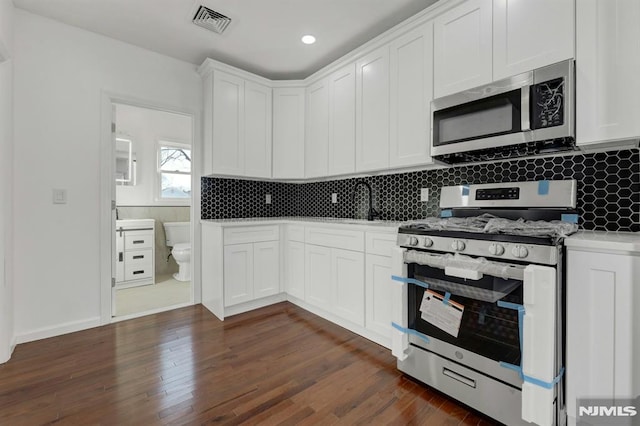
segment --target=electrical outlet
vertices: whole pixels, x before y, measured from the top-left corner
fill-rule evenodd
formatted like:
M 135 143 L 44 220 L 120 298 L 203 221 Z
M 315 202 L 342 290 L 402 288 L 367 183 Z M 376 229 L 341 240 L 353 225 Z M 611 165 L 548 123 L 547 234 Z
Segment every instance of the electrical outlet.
M 66 204 L 67 202 L 67 193 L 66 189 L 53 189 L 53 203 L 56 204 Z
M 271 194 L 267 194 L 269 193 L 265 194 L 265 202 L 266 204 L 270 204 L 272 203 Z
M 420 201 L 423 202 L 427 202 L 429 198 L 428 193 L 428 188 L 421 188 L 420 193 Z
M 334 204 L 338 203 L 337 202 L 337 193 L 332 193 L 331 198 L 331 202 Z

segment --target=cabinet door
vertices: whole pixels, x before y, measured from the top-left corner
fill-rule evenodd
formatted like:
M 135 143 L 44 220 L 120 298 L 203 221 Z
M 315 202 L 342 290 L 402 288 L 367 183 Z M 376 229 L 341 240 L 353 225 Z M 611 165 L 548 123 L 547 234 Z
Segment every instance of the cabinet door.
M 531 2 L 516 0 L 493 0 L 493 29 L 494 33 L 493 44 L 493 79 L 498 80 L 568 59 L 574 58 L 575 16 L 575 0 L 538 0 Z
M 238 244 L 224 247 L 224 294 L 225 306 L 230 306 L 249 301 L 253 299 L 253 275 L 254 271 L 253 264 L 253 244 Z
M 280 272 L 279 268 L 280 264 L 280 246 L 278 241 L 268 241 L 268 242 L 253 243 L 253 267 L 254 271 L 253 276 L 253 298 L 256 299 L 280 293 Z
M 329 311 L 331 310 L 332 279 L 331 268 L 331 249 L 326 247 L 311 245 L 307 244 L 305 247 L 305 301 L 313 305 Z
M 334 289 L 333 311 L 338 315 L 343 318 L 361 326 L 365 325 L 364 311 L 365 297 L 364 281 L 365 277 L 364 264 L 364 253 L 332 248 L 331 251 L 331 263 L 332 278 Z
M 351 64 L 332 74 L 329 78 L 329 127 L 328 170 L 329 175 L 353 173 L 355 169 L 355 64 Z
M 430 103 L 433 98 L 433 26 L 431 21 L 419 28 L 393 41 L 390 46 L 390 74 L 391 78 L 390 93 L 390 167 L 397 167 L 431 163 L 430 148 L 430 124 L 431 120 Z
M 356 64 L 356 172 L 385 169 L 389 167 L 389 121 L 390 117 L 389 80 L 389 46 L 384 46 L 361 59 Z
M 640 24 L 640 3 L 636 0 L 578 0 L 576 7 L 576 55 L 579 59 L 576 63 L 576 139 L 579 146 L 606 141 L 619 141 L 640 138 L 640 77 Z
M 273 94 L 273 178 L 291 179 L 304 178 L 304 108 L 304 88 L 274 88 Z
M 492 82 L 492 0 L 469 0 L 435 18 L 434 23 L 434 97 L 437 98 Z
M 311 86 L 307 89 L 306 99 L 307 103 L 306 116 L 305 145 L 305 177 L 317 177 L 326 176 L 328 172 L 328 153 L 329 119 L 328 111 L 329 103 L 329 93 L 327 79 L 323 80 Z
M 245 166 L 244 161 L 245 156 L 244 141 L 244 79 L 216 70 L 214 72 L 213 93 L 212 166 L 212 173 L 236 175 L 243 175 Z
M 286 279 L 287 293 L 302 300 L 305 300 L 305 245 L 303 242 L 295 241 L 287 241 L 285 254 L 286 266 Z
M 365 288 L 366 298 L 366 327 L 371 330 L 390 339 L 391 334 L 392 308 L 390 301 L 392 298 L 391 263 L 391 257 L 368 254 L 366 257 L 366 284 Z
M 640 270 L 640 257 L 568 250 L 567 263 L 567 338 L 566 353 L 567 413 L 569 417 L 576 417 L 576 398 L 628 398 L 632 395 L 638 395 L 637 381 L 638 335 L 632 330 L 638 325 L 637 304 L 637 277 Z
M 262 85 L 247 81 L 245 84 L 244 121 L 245 126 L 244 137 L 245 137 L 244 146 L 245 165 L 244 176 L 255 177 L 271 177 L 272 147 L 272 99 L 271 88 Z

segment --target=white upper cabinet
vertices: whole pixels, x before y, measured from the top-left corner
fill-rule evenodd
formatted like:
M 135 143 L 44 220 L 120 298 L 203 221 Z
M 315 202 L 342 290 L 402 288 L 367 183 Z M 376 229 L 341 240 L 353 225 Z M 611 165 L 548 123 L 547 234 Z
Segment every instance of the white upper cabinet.
M 244 80 L 231 74 L 216 70 L 213 75 L 212 112 L 213 121 L 212 132 L 212 170 L 208 173 L 215 173 L 235 175 L 244 175 L 244 163 L 245 159 L 244 142 Z
M 307 106 L 306 110 L 305 137 L 305 177 L 320 177 L 328 175 L 328 154 L 329 132 L 329 89 L 327 79 L 324 79 L 307 88 L 306 98 Z
M 493 80 L 498 80 L 574 57 L 574 21 L 575 7 L 574 0 L 537 0 L 533 1 L 511 0 L 493 0 L 493 33 L 494 37 L 493 66 Z
M 305 121 L 304 112 L 305 107 L 304 88 L 273 88 L 273 178 L 292 179 L 304 178 L 304 131 Z
M 469 0 L 435 18 L 434 23 L 434 97 L 437 98 L 488 83 L 492 81 L 492 0 Z
M 390 142 L 389 161 L 391 167 L 411 166 L 431 163 L 430 150 L 430 103 L 433 98 L 433 22 L 428 23 L 393 41 L 390 46 Z
M 216 174 L 255 177 L 271 177 L 272 123 L 272 88 L 229 73 L 215 69 L 205 80 L 205 108 L 206 120 L 204 132 L 205 142 L 205 167 L 204 174 Z
M 356 63 L 356 171 L 360 172 L 385 169 L 389 167 L 389 137 L 390 103 L 389 45 L 385 45 L 365 56 Z
M 245 141 L 244 145 L 245 157 L 245 166 L 244 175 L 254 177 L 271 177 L 272 133 L 272 89 L 262 85 L 248 81 L 245 81 L 245 99 L 244 103 L 245 111 L 244 123 L 245 127 L 244 133 Z
M 353 173 L 355 169 L 355 63 L 349 65 L 332 74 L 329 78 L 329 135 L 328 158 L 328 171 L 330 175 Z
M 640 138 L 640 2 L 636 0 L 578 0 L 576 7 L 576 138 L 578 145 L 588 145 L 600 142 L 615 142 Z

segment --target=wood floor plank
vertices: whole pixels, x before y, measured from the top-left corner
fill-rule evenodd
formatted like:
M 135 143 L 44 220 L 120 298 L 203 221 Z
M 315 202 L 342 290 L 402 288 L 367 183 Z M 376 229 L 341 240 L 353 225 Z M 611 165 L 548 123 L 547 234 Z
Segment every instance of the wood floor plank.
M 190 424 L 331 425 L 379 424 L 490 425 L 495 423 L 438 392 L 405 376 L 395 368 L 395 360 L 388 350 L 289 303 L 285 302 L 219 321 L 200 305 L 157 314 L 17 346 L 10 361 L 0 366 L 0 425 L 177 425 Z

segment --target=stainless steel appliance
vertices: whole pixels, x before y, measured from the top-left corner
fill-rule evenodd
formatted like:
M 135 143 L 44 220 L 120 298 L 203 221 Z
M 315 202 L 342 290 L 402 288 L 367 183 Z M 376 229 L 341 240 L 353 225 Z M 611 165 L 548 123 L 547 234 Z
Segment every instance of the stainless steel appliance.
M 440 203 L 443 216 L 408 223 L 400 227 L 394 256 L 393 325 L 392 350 L 400 370 L 507 425 L 561 425 L 565 423 L 563 370 L 564 344 L 563 236 L 577 231 L 576 181 L 539 181 L 529 182 L 454 186 L 442 188 Z
M 431 104 L 432 124 L 432 156 L 436 159 L 450 164 L 530 155 L 575 149 L 575 122 L 574 63 L 572 59 L 483 86 L 434 100 Z

